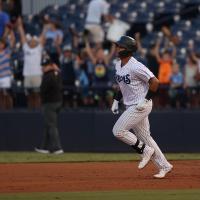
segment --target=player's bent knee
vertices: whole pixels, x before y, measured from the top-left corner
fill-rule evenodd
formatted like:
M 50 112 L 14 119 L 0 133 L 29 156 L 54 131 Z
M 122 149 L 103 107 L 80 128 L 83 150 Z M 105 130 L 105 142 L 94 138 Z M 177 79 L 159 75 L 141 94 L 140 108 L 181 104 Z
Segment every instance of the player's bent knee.
M 119 133 L 119 129 L 117 125 L 116 127 L 116 124 L 115 124 L 112 130 L 114 136 L 117 137 L 118 133 Z
M 117 126 L 114 126 L 112 131 L 114 136 L 118 138 L 120 138 L 124 136 L 126 134 L 126 130 L 123 130 Z

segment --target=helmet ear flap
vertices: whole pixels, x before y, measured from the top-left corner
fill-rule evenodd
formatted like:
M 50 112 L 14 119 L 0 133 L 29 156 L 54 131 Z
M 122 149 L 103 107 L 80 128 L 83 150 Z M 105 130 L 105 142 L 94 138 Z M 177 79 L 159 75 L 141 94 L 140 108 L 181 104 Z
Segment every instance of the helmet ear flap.
M 129 51 L 125 49 L 126 50 L 123 50 L 118 53 L 120 59 L 121 58 L 125 58 L 129 56 L 132 56 L 133 52 L 131 51 Z
M 137 44 L 133 44 L 135 45 L 133 45 L 128 49 L 133 53 L 135 53 L 137 50 Z

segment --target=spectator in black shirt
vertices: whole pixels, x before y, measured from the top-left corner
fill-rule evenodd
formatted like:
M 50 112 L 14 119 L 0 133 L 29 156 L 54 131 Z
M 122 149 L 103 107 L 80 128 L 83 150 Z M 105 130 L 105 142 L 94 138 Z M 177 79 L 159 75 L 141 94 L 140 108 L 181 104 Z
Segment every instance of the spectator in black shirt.
M 142 46 L 141 42 L 140 33 L 136 33 L 135 36 L 135 37 L 137 44 L 138 51 L 141 55 L 146 61 L 146 65 L 155 76 L 156 77 L 158 78 L 159 69 L 159 65 L 160 65 L 157 59 L 156 55 L 159 50 L 159 38 L 157 41 L 150 43 L 150 45 L 148 49 L 144 49 Z M 158 95 L 157 94 L 154 98 L 154 106 L 155 108 L 159 108 L 160 106 L 160 96 Z
M 74 86 L 75 84 L 75 78 L 74 61 L 73 56 L 72 49 L 71 45 L 65 45 L 63 48 L 63 53 L 60 60 L 61 66 L 61 72 L 64 86 Z
M 36 151 L 40 153 L 50 153 L 59 154 L 63 153 L 62 147 L 61 146 L 59 134 L 58 129 L 58 115 L 62 105 L 62 80 L 59 68 L 54 63 L 53 64 L 49 58 L 45 58 L 47 59 L 44 59 L 42 64 L 43 68 L 43 77 L 41 87 L 41 96 L 43 108 L 44 116 L 45 129 L 44 132 L 44 140 L 40 148 L 35 148 Z
M 147 63 L 147 65 L 150 70 L 156 77 L 158 77 L 159 65 L 157 58 L 156 59 L 155 52 L 157 47 L 156 43 L 152 43 L 150 46 L 149 51 L 146 55 Z
M 71 45 L 66 45 L 63 47 L 63 51 L 62 54 L 60 58 L 61 67 L 61 71 L 64 88 L 64 106 L 69 107 L 73 107 L 74 102 L 75 90 L 75 84 L 76 76 L 74 66 L 74 61 L 75 59 L 73 54 Z
M 158 61 L 156 57 L 156 53 L 158 46 L 157 42 L 155 42 L 151 43 L 148 50 L 145 50 L 142 46 L 140 39 L 140 33 L 136 33 L 135 36 L 135 37 L 137 44 L 138 50 L 141 55 L 141 56 L 146 58 L 146 63 L 147 61 L 146 65 L 155 76 L 155 77 L 159 78 L 158 77 L 159 64 Z

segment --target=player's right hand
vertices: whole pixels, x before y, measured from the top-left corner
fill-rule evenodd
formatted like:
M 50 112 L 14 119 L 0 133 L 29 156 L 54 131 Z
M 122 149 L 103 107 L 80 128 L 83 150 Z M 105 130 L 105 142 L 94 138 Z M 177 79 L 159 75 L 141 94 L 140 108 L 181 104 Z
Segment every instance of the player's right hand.
M 114 114 L 119 114 L 119 102 L 118 101 L 114 99 L 111 109 L 111 110 L 113 113 Z
M 145 99 L 141 101 L 137 104 L 136 108 L 138 111 L 142 111 L 146 108 L 148 103 L 150 100 Z

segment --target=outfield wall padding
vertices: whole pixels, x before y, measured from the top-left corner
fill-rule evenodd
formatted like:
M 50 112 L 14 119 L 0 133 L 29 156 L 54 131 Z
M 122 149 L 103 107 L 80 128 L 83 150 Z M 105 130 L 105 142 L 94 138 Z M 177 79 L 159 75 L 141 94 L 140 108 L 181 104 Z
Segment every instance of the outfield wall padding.
M 68 152 L 131 152 L 133 149 L 117 140 L 112 133 L 112 127 L 119 116 L 114 116 L 108 111 L 62 111 L 59 117 L 59 128 L 62 145 L 64 150 Z M 151 131 L 153 137 L 164 152 L 200 152 L 200 111 L 157 111 L 151 113 L 150 117 Z M 10 111 L 8 112 L 0 112 L 0 150 L 7 151 L 33 151 L 34 147 L 41 143 L 43 132 L 43 117 L 41 112 L 20 111 Z

